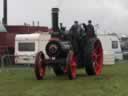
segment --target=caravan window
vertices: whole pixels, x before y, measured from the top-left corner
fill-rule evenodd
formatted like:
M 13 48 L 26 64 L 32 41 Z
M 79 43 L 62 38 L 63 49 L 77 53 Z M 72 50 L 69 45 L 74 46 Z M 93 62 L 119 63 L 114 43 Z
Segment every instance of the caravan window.
M 18 44 L 19 48 L 18 47 L 19 51 L 35 51 L 35 43 L 20 43 Z
M 112 47 L 113 49 L 117 49 L 118 47 L 118 41 L 112 41 Z

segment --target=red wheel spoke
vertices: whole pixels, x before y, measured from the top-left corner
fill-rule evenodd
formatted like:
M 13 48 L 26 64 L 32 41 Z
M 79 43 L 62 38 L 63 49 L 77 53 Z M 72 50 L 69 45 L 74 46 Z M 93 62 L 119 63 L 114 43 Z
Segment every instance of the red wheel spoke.
M 72 56 L 70 64 L 72 73 L 73 78 L 76 78 L 76 57 L 74 56 Z
M 69 57 L 68 66 L 68 71 L 69 79 L 75 79 L 76 77 L 76 75 L 77 71 L 76 73 L 77 67 L 77 62 L 75 54 L 73 52 L 69 52 L 69 56 L 68 59 Z
M 99 75 L 101 73 L 103 61 L 103 54 L 102 47 L 100 43 L 101 42 L 96 42 L 94 49 L 93 55 L 93 59 L 95 63 L 94 62 L 95 66 L 94 64 L 96 75 Z

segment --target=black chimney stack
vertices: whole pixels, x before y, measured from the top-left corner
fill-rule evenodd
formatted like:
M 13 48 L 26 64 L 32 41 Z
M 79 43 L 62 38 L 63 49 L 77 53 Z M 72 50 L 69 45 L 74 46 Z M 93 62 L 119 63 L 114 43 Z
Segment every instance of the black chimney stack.
M 52 8 L 52 28 L 54 32 L 58 32 L 59 30 L 58 23 L 59 19 L 58 21 L 59 12 L 59 8 Z
M 4 14 L 3 20 L 3 24 L 6 25 L 7 25 L 7 0 L 3 0 L 3 16 Z

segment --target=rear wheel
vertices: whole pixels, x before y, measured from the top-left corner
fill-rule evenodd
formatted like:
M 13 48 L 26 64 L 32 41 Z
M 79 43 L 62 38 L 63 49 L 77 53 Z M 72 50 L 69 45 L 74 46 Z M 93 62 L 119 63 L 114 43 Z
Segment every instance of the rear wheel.
M 77 71 L 76 73 L 77 69 L 77 60 L 76 56 L 73 51 L 69 51 L 67 58 L 67 70 L 68 78 L 71 80 L 76 79 L 76 75 Z
M 88 75 L 100 75 L 102 71 L 103 61 L 103 51 L 101 43 L 99 39 L 95 38 L 91 39 L 87 42 L 87 44 L 85 48 L 85 52 L 84 50 L 85 54 L 84 52 L 85 62 L 85 68 Z
M 35 71 L 36 79 L 38 80 L 42 80 L 44 78 L 45 72 L 45 58 L 43 52 L 38 52 L 36 56 L 35 63 Z

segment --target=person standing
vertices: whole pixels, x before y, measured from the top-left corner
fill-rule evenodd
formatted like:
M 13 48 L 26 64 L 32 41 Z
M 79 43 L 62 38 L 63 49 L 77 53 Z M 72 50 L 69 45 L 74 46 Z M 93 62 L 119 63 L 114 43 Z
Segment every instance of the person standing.
M 59 30 L 63 32 L 65 31 L 65 26 L 64 28 L 63 23 L 60 23 L 60 27 Z
M 71 27 L 69 31 L 71 36 L 71 41 L 73 49 L 76 54 L 79 52 L 80 42 L 80 37 L 82 28 L 81 27 L 78 21 L 74 21 L 74 23 Z
M 87 30 L 87 36 L 91 37 L 95 37 L 96 36 L 94 26 L 92 25 L 92 21 L 90 20 L 88 21 Z

